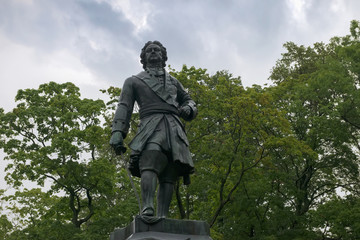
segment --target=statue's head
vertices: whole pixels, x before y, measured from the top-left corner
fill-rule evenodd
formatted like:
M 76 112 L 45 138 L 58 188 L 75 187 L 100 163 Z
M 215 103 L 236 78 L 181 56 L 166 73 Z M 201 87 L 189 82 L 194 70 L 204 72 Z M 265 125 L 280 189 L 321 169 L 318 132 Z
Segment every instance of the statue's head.
M 141 61 L 139 61 L 143 64 L 143 68 L 146 69 L 148 63 L 159 63 L 160 61 L 161 67 L 166 67 L 167 56 L 167 52 L 165 47 L 158 41 L 148 41 L 142 49 L 140 55 Z

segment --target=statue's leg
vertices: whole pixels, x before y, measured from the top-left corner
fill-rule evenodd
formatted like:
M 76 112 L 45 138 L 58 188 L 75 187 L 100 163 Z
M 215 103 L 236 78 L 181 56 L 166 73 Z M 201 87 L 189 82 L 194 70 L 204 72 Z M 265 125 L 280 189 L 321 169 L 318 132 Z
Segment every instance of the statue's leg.
M 141 174 L 141 189 L 142 203 L 143 209 L 141 214 L 144 215 L 153 216 L 154 214 L 154 197 L 156 189 L 157 183 L 157 174 L 153 171 L 148 170 L 144 170 Z
M 142 203 L 143 209 L 141 214 L 143 215 L 154 216 L 154 198 L 156 190 L 157 184 L 157 179 L 160 172 L 166 167 L 167 163 L 167 157 L 161 151 L 155 150 L 151 150 L 156 148 L 156 144 L 149 144 L 146 148 L 142 153 L 140 157 L 139 164 L 141 175 L 141 187 Z
M 158 217 L 162 217 L 164 218 L 168 216 L 170 204 L 172 199 L 173 189 L 174 191 L 174 184 L 172 183 L 164 182 L 159 184 L 158 194 L 157 199 L 158 203 L 157 204 L 157 215 Z
M 166 167 L 159 175 L 159 186 L 157 200 L 158 201 L 157 208 L 157 216 L 160 217 L 164 217 L 164 218 L 168 216 L 170 204 L 171 202 L 175 184 L 178 178 L 178 174 L 177 169 L 174 163 L 169 161 Z

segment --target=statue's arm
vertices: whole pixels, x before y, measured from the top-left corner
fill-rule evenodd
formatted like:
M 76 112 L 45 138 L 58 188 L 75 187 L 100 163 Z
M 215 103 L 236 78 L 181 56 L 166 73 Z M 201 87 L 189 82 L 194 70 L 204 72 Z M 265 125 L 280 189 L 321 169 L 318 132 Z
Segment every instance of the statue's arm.
M 112 124 L 112 133 L 117 132 L 121 132 L 123 136 L 123 138 L 125 138 L 128 132 L 130 124 L 130 121 L 133 110 L 135 99 L 133 85 L 133 78 L 129 78 L 125 80 L 121 93 L 118 105 L 115 114 Z
M 197 115 L 198 111 L 196 105 L 196 103 L 192 100 L 190 96 L 185 90 L 181 83 L 178 80 L 174 79 L 176 80 L 177 88 L 177 99 L 180 106 L 180 114 L 183 119 L 187 121 L 190 121 L 194 119 Z

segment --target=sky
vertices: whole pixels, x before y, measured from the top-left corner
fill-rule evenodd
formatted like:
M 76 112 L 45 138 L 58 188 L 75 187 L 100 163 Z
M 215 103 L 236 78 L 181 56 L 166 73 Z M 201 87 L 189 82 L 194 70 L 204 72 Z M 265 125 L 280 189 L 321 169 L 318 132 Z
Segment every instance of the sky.
M 328 42 L 331 37 L 349 35 L 350 20 L 360 20 L 360 0 L 177 0 L 0 0 L 0 107 L 10 112 L 16 105 L 14 99 L 18 89 L 37 88 L 41 84 L 52 81 L 59 82 L 73 82 L 80 88 L 82 96 L 95 99 L 103 97 L 99 90 L 112 86 L 121 87 L 126 78 L 141 71 L 140 50 L 148 40 L 159 40 L 168 50 L 168 65 L 180 71 L 183 65 L 207 69 L 211 75 L 220 70 L 227 70 L 236 77 L 241 76 L 243 86 L 262 85 L 271 83 L 268 79 L 271 69 L 284 51 L 283 44 L 289 40 L 299 45 L 311 46 L 315 42 Z M 0 152 L 0 176 L 2 176 L 5 163 L 2 159 L 4 154 Z M 0 177 L 0 189 L 4 186 L 3 178 Z

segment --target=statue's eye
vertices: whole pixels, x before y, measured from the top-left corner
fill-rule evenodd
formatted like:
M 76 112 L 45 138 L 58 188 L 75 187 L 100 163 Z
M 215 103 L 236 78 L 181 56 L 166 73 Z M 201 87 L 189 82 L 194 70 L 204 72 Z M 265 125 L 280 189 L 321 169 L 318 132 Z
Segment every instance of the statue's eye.
M 153 51 L 156 52 L 160 52 L 161 51 L 160 48 L 148 48 L 147 47 L 146 52 L 149 53 Z

